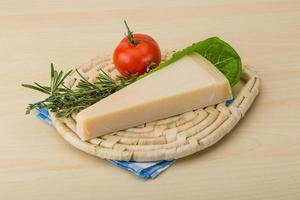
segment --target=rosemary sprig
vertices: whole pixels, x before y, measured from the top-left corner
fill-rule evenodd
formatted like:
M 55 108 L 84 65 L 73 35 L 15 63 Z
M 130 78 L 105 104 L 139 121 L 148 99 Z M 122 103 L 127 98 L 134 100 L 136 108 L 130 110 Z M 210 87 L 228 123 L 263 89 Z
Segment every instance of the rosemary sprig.
M 118 81 L 113 80 L 110 76 L 103 71 L 100 72 L 96 82 L 92 83 L 87 80 L 76 70 L 79 75 L 81 79 L 75 89 L 70 89 L 66 87 L 63 83 L 65 79 L 71 72 L 64 74 L 63 71 L 58 71 L 54 69 L 54 65 L 51 63 L 51 77 L 50 86 L 44 86 L 35 82 L 31 85 L 32 84 L 22 84 L 22 86 L 31 89 L 50 95 L 46 99 L 32 104 L 29 104 L 26 110 L 26 114 L 29 114 L 33 109 L 37 109 L 46 108 L 52 112 L 55 112 L 58 117 L 70 117 L 74 113 L 76 113 L 84 109 L 117 91 L 136 81 L 139 76 L 131 74 L 129 78 L 120 77 Z

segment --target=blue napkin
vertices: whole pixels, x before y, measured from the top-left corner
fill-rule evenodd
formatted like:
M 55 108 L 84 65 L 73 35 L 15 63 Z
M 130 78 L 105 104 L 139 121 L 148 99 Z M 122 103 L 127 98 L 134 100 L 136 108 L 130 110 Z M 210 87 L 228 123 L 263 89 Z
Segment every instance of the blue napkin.
M 152 162 L 144 162 L 140 163 L 138 162 L 134 162 L 111 160 L 107 160 L 107 161 L 120 168 L 124 169 L 133 173 L 139 177 L 143 179 L 152 179 L 156 177 L 162 172 L 171 166 L 176 160 L 165 161 L 167 160 Z M 47 109 L 39 109 L 38 111 L 37 109 L 38 114 L 37 116 L 42 120 L 50 125 L 54 126 L 53 125 Z M 228 106 L 233 103 L 234 99 L 233 97 L 233 99 L 226 101 L 226 106 Z
M 133 173 L 139 177 L 143 179 L 152 179 L 156 177 L 162 172 L 172 165 L 175 161 L 176 160 L 165 161 L 167 160 L 152 162 L 145 162 L 141 163 L 137 162 L 133 162 L 112 160 L 106 160 L 109 162 L 118 167 L 122 169 L 124 169 Z M 38 112 L 37 117 L 50 125 L 53 126 L 52 122 L 47 109 L 40 109 L 36 111 Z

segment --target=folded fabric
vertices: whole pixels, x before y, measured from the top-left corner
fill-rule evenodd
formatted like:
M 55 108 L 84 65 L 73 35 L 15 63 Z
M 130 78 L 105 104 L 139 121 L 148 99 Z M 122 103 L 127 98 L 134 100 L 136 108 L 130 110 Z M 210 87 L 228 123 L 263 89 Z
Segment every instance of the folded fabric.
M 139 177 L 143 179 L 152 179 L 156 177 L 162 172 L 172 165 L 176 160 L 166 161 L 167 160 L 162 161 L 150 162 L 141 162 L 143 163 L 135 162 L 131 161 L 131 162 L 126 161 L 108 160 L 107 161 L 120 168 L 124 169 L 133 173 Z M 38 116 L 39 118 L 50 125 L 54 126 L 53 125 L 47 109 L 39 109 L 37 110 Z M 233 103 L 234 99 L 234 98 L 225 102 L 226 106 L 228 106 Z
M 139 177 L 143 179 L 152 179 L 156 177 L 162 172 L 172 165 L 175 161 L 175 160 L 166 161 L 166 160 L 162 161 L 150 162 L 144 162 L 142 163 L 136 162 L 120 161 L 114 160 L 106 160 L 109 162 L 118 167 L 122 169 L 124 169 L 133 173 Z M 52 122 L 47 109 L 38 109 L 37 111 L 38 115 L 37 113 L 38 118 L 42 120 L 52 126 L 53 126 Z

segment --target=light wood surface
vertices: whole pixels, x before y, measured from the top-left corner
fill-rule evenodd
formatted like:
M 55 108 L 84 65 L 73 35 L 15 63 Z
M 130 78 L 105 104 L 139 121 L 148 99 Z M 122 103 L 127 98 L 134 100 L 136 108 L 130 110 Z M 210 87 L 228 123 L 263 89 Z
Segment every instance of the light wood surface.
M 300 199 L 300 46 L 300 1 L 245 1 L 241 0 L 195 1 L 129 1 L 64 0 L 34 1 L 1 0 L 0 5 L 0 87 L 1 94 L 0 115 L 1 134 L 0 145 L 0 199 L 183 199 L 286 199 Z M 180 160 L 157 179 L 145 182 L 131 174 L 112 166 L 104 161 L 81 152 L 68 145 L 53 129 L 33 116 L 24 116 L 25 104 L 41 99 L 40 94 L 21 88 L 20 84 L 35 81 L 46 83 L 49 79 L 49 65 L 52 61 L 60 68 L 66 70 L 77 66 L 98 54 L 111 53 L 125 31 L 122 22 L 126 18 L 134 31 L 151 34 L 157 39 L 162 49 L 181 48 L 193 42 L 212 36 L 218 36 L 229 42 L 240 54 L 244 62 L 254 66 L 262 78 L 262 89 L 260 95 L 246 116 L 234 130 L 219 143 L 213 147 L 190 157 Z

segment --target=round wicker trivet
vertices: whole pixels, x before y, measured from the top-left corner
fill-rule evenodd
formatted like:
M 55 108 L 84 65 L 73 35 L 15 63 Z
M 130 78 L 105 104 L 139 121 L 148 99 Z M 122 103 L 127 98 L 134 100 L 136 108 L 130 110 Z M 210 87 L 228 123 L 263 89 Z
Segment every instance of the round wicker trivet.
M 242 80 L 245 84 L 236 96 L 233 102 L 230 106 L 226 106 L 225 102 L 212 106 L 203 109 L 199 109 L 176 116 L 135 127 L 106 135 L 86 141 L 80 140 L 76 133 L 76 113 L 70 118 L 57 118 L 54 113 L 50 113 L 54 125 L 57 130 L 66 141 L 75 147 L 85 152 L 104 159 L 143 161 L 151 161 L 176 159 L 187 156 L 204 149 L 216 143 L 232 129 L 245 114 L 253 102 L 259 91 L 260 80 L 257 74 L 247 66 L 243 66 Z M 108 73 L 112 78 L 117 79 L 119 74 L 115 69 L 110 57 L 96 57 L 89 62 L 78 69 L 85 78 L 94 83 L 101 69 Z M 71 88 L 75 87 L 80 78 L 77 73 L 72 73 L 65 81 L 65 85 Z M 165 52 L 162 59 L 166 59 L 170 54 Z

